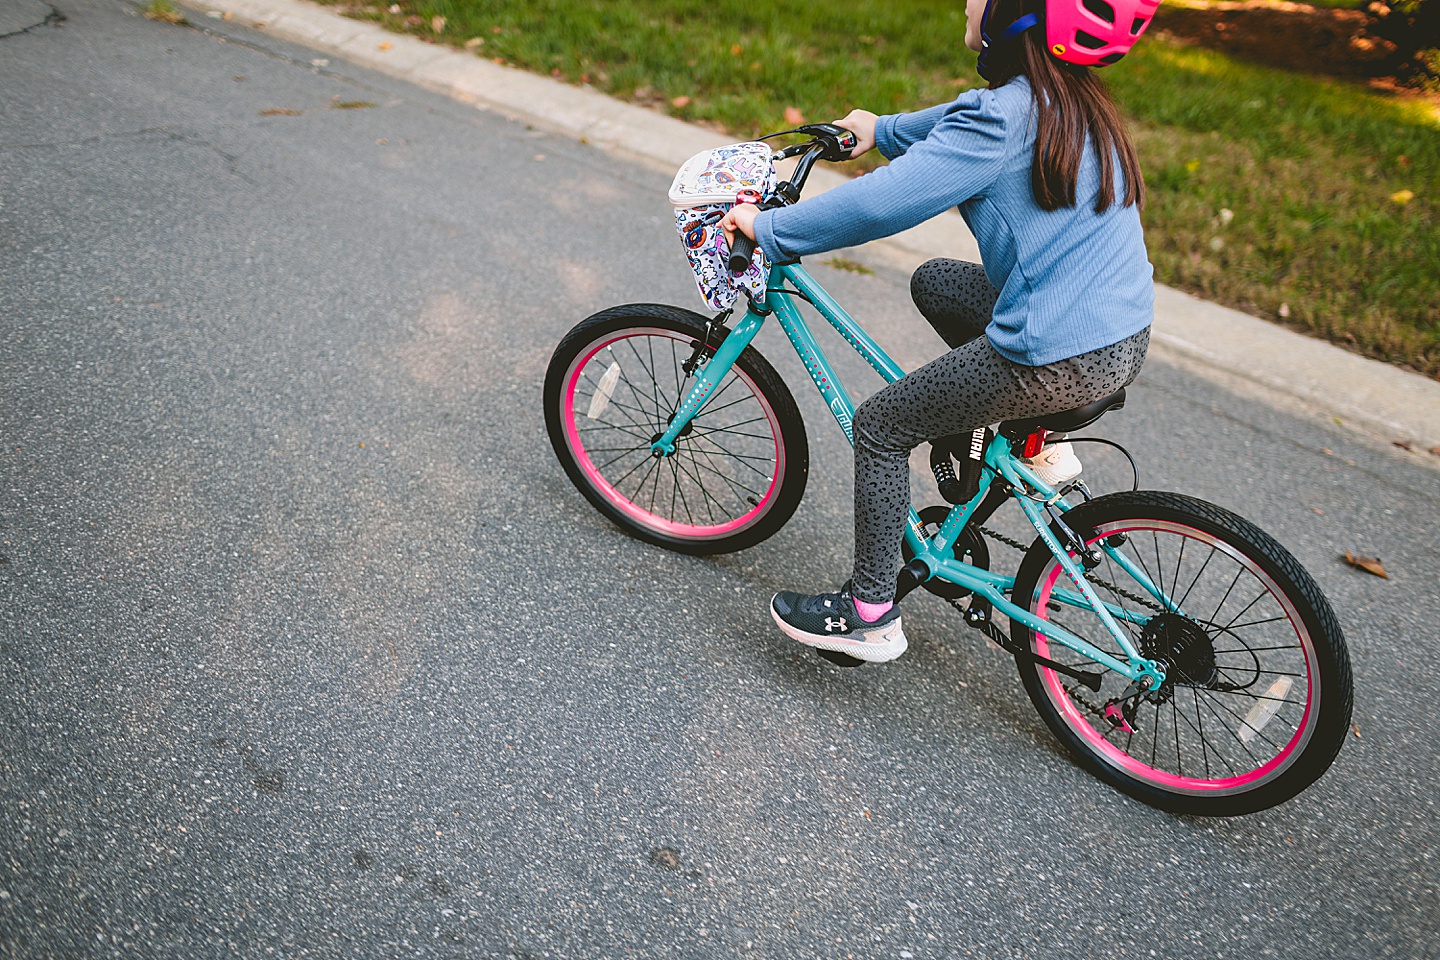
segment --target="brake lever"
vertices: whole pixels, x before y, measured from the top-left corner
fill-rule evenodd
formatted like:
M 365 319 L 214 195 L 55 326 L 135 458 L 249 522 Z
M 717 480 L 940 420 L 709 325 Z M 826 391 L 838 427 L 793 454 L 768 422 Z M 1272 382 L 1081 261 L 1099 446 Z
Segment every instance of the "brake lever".
M 792 129 L 769 134 L 759 138 L 761 141 L 784 135 L 800 133 L 811 135 L 814 139 L 805 143 L 788 146 L 777 152 L 777 159 L 789 158 L 803 153 L 817 144 L 823 145 L 824 149 L 818 158 L 832 162 L 841 162 L 850 159 L 850 154 L 858 144 L 858 137 L 851 131 L 832 123 L 814 123 L 800 126 Z
M 858 144 L 858 137 L 852 131 L 831 123 L 803 124 L 797 131 L 811 134 L 824 143 L 826 148 L 820 155 L 820 159 L 832 162 L 840 162 L 850 159 L 851 152 Z

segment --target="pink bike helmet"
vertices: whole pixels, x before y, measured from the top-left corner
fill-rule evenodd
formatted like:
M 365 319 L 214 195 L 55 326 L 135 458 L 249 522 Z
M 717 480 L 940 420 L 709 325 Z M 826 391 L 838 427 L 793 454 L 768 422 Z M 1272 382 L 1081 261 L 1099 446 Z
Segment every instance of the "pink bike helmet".
M 1125 55 L 1149 26 L 1160 0 L 1045 0 L 1046 47 L 1052 55 L 1065 62 L 1086 66 L 1102 66 L 1115 62 Z
M 1104 66 L 1122 59 L 1148 27 L 1161 0 L 1044 0 L 1044 19 L 1047 48 L 1051 55 L 1062 61 L 1083 66 Z M 978 65 L 982 77 L 988 78 L 988 55 L 993 47 L 1006 45 L 1042 21 L 1037 13 L 1026 13 L 1010 24 L 999 38 L 990 38 L 988 23 L 995 0 L 988 0 L 981 22 L 982 49 Z

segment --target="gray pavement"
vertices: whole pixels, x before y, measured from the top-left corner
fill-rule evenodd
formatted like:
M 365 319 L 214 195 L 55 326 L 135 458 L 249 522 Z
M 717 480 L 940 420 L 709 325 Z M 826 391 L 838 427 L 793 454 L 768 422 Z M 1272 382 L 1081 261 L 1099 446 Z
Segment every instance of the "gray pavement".
M 0 955 L 19 957 L 1077 957 L 1440 957 L 1437 697 L 1440 501 L 1432 469 L 1310 417 L 1271 407 L 1161 358 L 1149 362 L 1130 406 L 1099 429 L 1137 452 L 1147 486 L 1188 491 L 1250 515 L 1301 558 L 1336 605 L 1355 658 L 1357 732 L 1321 782 L 1284 807 L 1231 822 L 1170 817 L 1121 798 L 1071 765 L 1034 715 L 1009 664 L 928 595 L 906 602 L 912 652 L 888 667 L 840 672 L 787 645 L 765 613 L 770 590 L 834 583 L 849 562 L 848 451 L 774 329 L 760 346 L 792 386 L 811 431 L 813 465 L 808 497 L 787 529 L 742 555 L 680 558 L 623 537 L 582 502 L 553 461 L 540 417 L 540 379 L 553 344 L 588 312 L 631 299 L 698 305 L 670 224 L 663 176 L 599 151 L 282 42 L 236 23 L 202 21 L 210 33 L 152 23 L 118 0 L 64 0 L 65 20 L 0 41 L 0 677 Z M 907 366 L 940 349 L 905 299 L 903 273 L 856 275 L 822 267 L 815 272 Z M 1346 548 L 1381 556 L 1392 579 L 1359 574 L 1336 559 Z M 878 383 L 847 357 L 840 368 L 864 392 Z M 1117 482 L 1119 466 L 1096 457 L 1094 475 Z

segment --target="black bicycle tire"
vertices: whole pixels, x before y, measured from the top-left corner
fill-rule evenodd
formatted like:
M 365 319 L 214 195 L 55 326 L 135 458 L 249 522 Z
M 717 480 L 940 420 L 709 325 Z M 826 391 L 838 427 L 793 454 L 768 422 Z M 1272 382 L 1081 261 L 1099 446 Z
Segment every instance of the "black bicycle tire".
M 669 535 L 637 523 L 589 481 L 565 438 L 563 393 L 572 363 L 594 341 L 632 327 L 658 327 L 700 340 L 706 335 L 708 318 L 683 308 L 648 302 L 611 307 L 580 322 L 558 343 L 547 368 L 543 396 L 547 432 L 556 456 L 572 483 L 595 508 L 632 537 L 675 551 L 692 555 L 712 555 L 742 550 L 764 541 L 783 527 L 800 504 L 808 478 L 808 440 L 801 415 L 792 395 L 777 372 L 753 346 L 747 346 L 735 363 L 773 411 L 783 455 L 783 473 L 772 505 L 752 523 L 724 537 L 697 539 Z
M 1319 716 L 1301 752 L 1279 776 L 1248 791 L 1221 796 L 1199 796 L 1167 790 L 1123 772 L 1094 752 L 1060 715 L 1042 686 L 1042 666 L 1016 658 L 1022 684 L 1044 723 L 1084 769 L 1129 796 L 1172 813 L 1202 816 L 1235 816 L 1257 812 L 1289 800 L 1319 779 L 1333 764 L 1349 732 L 1353 703 L 1353 682 L 1348 652 L 1338 619 L 1314 579 L 1287 550 L 1257 526 L 1224 508 L 1182 494 L 1154 491 L 1130 491 L 1106 495 L 1079 506 L 1065 515 L 1066 523 L 1084 539 L 1092 537 L 1097 526 L 1126 519 L 1177 522 L 1227 542 L 1259 567 L 1282 591 L 1301 618 L 1313 644 L 1319 681 Z M 1038 537 L 1018 569 L 1012 596 L 1017 604 L 1034 612 L 1036 590 L 1054 557 Z M 1012 618 L 1012 637 L 1025 648 L 1035 650 L 1033 631 Z

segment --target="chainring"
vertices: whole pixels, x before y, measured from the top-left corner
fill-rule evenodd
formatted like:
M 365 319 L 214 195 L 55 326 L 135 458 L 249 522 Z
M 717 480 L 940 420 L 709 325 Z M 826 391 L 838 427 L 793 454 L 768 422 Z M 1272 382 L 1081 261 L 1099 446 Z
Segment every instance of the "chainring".
M 988 571 L 990 562 L 987 545 L 978 530 L 968 526 L 953 546 L 953 552 L 956 560 Z M 947 601 L 959 600 L 971 595 L 971 591 L 959 585 L 933 577 L 921 585 L 925 590 Z M 933 505 L 921 509 L 918 513 L 922 526 L 931 537 L 937 532 L 951 510 L 949 506 Z M 907 540 L 902 543 L 902 553 L 905 564 L 915 558 Z

